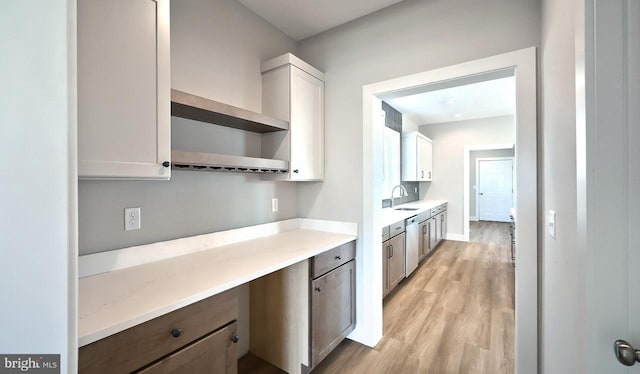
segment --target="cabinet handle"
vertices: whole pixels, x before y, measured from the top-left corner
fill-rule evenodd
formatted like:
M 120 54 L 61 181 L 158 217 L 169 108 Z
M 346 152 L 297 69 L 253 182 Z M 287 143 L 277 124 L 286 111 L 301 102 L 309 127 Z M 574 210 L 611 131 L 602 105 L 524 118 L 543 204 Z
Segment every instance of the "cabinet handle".
M 164 161 L 162 164 L 162 166 L 166 167 L 170 167 L 171 165 L 172 164 L 168 161 Z
M 293 172 L 297 174 L 298 172 L 299 174 L 299 169 L 294 169 Z
M 426 230 L 427 232 L 426 228 L 428 228 L 425 226 L 427 225 L 423 226 L 423 235 L 426 234 Z
M 424 178 L 424 171 L 421 171 L 421 178 Z
M 431 179 L 432 172 L 430 170 L 429 175 L 429 177 L 427 178 Z
M 183 330 L 179 328 L 175 328 L 171 331 L 171 335 L 175 338 L 177 338 L 181 336 L 183 332 Z
M 393 245 L 390 245 L 391 254 L 390 257 L 393 257 L 394 254 Z
M 336 257 L 335 255 L 335 260 L 340 260 L 343 258 L 339 255 L 337 255 Z
M 240 339 L 239 338 L 237 335 L 232 335 L 234 336 L 231 336 L 230 340 L 234 343 L 238 343 Z
M 321 292 L 322 289 L 320 287 L 316 287 L 315 290 L 317 292 Z

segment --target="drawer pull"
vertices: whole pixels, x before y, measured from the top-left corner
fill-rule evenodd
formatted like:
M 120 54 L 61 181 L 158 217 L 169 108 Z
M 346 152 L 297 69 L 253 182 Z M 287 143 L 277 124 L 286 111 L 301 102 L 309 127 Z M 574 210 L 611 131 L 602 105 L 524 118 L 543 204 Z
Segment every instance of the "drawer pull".
M 234 343 L 238 343 L 240 339 L 239 338 L 237 335 L 232 335 L 234 336 L 231 336 L 230 340 Z
M 179 328 L 176 328 L 171 331 L 171 335 L 175 338 L 181 337 L 183 330 Z
M 335 260 L 340 260 L 343 258 L 339 255 L 337 255 L 336 257 L 335 255 Z
M 317 292 L 321 292 L 322 289 L 320 287 L 316 287 L 315 290 Z

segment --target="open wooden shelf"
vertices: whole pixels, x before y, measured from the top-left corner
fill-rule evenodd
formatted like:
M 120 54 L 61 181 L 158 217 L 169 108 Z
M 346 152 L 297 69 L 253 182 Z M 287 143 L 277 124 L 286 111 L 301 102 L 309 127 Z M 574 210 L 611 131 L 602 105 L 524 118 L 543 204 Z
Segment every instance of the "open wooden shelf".
M 236 107 L 205 98 L 173 89 L 171 91 L 171 115 L 174 116 L 249 131 L 259 133 L 264 133 L 287 130 L 289 129 L 289 122 L 267 116 L 263 114 Z
M 195 152 L 176 150 L 172 150 L 172 168 L 178 170 L 213 171 L 233 172 L 256 173 L 288 173 L 289 161 L 249 157 L 210 153 Z

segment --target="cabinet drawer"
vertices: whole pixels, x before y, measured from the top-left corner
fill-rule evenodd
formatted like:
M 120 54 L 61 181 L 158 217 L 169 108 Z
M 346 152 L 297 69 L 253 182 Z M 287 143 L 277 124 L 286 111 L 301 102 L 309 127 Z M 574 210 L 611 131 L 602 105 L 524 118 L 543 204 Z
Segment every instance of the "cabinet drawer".
M 155 361 L 160 358 L 232 321 L 237 319 L 238 313 L 237 294 L 235 288 L 182 308 L 80 348 L 78 367 L 80 373 L 129 373 Z M 177 329 L 181 330 L 179 334 Z
M 318 255 L 313 258 L 311 263 L 312 269 L 312 278 L 316 278 L 321 275 L 355 258 L 355 241 L 352 241 Z
M 393 237 L 405 231 L 405 224 L 404 220 L 403 220 L 390 225 L 390 237 Z
M 148 367 L 136 372 L 136 374 L 156 374 L 179 373 L 237 373 L 237 344 L 233 343 L 233 338 L 236 334 L 237 326 L 237 321 L 215 332 L 210 334 Z
M 382 243 L 390 238 L 390 228 L 391 227 L 387 226 L 382 229 Z

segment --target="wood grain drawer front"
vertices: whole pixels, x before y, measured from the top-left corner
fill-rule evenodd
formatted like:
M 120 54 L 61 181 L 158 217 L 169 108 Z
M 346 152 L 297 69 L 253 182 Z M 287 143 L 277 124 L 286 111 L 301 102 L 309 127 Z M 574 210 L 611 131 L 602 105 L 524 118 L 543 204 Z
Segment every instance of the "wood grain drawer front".
M 405 224 L 404 220 L 403 220 L 390 225 L 390 237 L 393 237 L 405 231 Z
M 238 318 L 237 291 L 233 289 L 182 308 L 93 343 L 79 349 L 79 373 L 129 373 L 153 362 Z
M 355 240 L 342 245 L 315 256 L 312 260 L 312 278 L 316 278 L 341 265 L 355 258 Z
M 165 374 L 208 373 L 233 374 L 237 373 L 237 346 L 232 339 L 236 335 L 237 327 L 237 321 L 199 340 L 155 363 L 150 366 L 139 371 L 136 373 L 143 374 Z

